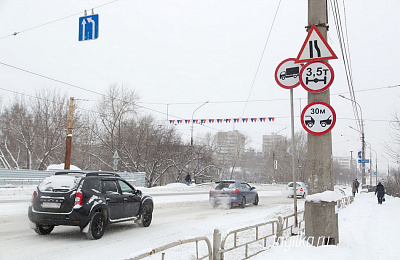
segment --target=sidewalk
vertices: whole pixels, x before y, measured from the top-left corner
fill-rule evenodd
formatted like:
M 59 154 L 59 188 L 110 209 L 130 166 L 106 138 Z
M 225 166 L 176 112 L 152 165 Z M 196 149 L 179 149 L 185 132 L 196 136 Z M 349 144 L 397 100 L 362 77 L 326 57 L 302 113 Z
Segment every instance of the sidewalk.
M 386 197 L 386 201 L 382 205 L 378 205 L 376 196 L 372 193 L 363 193 L 361 194 L 356 194 L 355 201 L 349 206 L 339 212 L 339 231 L 340 243 L 336 246 L 329 246 L 313 247 L 297 237 L 293 237 L 285 242 L 279 247 L 275 247 L 252 258 L 252 260 L 277 259 L 283 260 L 304 259 L 310 260 L 331 259 L 349 260 L 388 259 L 400 259 L 400 245 L 399 241 L 400 231 L 400 198 Z

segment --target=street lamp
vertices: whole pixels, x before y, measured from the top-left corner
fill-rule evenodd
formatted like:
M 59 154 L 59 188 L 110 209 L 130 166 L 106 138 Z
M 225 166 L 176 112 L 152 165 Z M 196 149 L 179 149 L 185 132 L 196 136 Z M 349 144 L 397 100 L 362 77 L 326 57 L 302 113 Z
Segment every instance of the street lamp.
M 387 180 L 387 184 L 386 185 L 390 184 L 389 183 L 389 162 L 388 158 L 383 155 L 380 156 L 384 157 L 387 161 L 388 165 L 388 171 Z
M 273 160 L 273 171 L 274 179 L 276 175 L 275 174 L 275 145 L 277 134 L 282 131 L 288 128 L 289 127 L 286 127 L 280 130 L 275 133 L 274 132 L 273 139 L 273 150 L 272 154 Z
M 377 152 L 373 149 L 372 148 L 371 144 L 367 142 L 366 143 L 370 146 L 370 161 L 371 159 L 370 164 L 370 186 L 372 186 L 372 153 L 371 151 L 374 151 L 376 156 L 376 169 L 375 173 L 376 177 L 376 186 L 377 184 L 377 164 L 378 166 L 377 157 Z
M 194 110 L 192 115 L 191 122 L 191 145 L 190 143 L 191 147 L 191 159 L 190 172 L 193 173 L 193 148 L 194 150 L 193 143 L 194 145 L 193 138 L 193 132 L 194 124 L 193 126 L 194 116 L 195 112 L 200 108 L 206 104 L 210 102 L 208 101 L 206 101 Z
M 365 185 L 366 183 L 365 170 L 365 143 L 364 126 L 363 121 L 362 110 L 360 104 L 354 100 L 348 98 L 342 95 L 339 95 L 339 97 L 346 99 L 358 105 L 360 109 L 360 113 L 361 121 L 360 127 L 361 131 L 358 130 L 352 127 L 349 127 L 357 131 L 361 134 L 362 150 L 362 185 Z

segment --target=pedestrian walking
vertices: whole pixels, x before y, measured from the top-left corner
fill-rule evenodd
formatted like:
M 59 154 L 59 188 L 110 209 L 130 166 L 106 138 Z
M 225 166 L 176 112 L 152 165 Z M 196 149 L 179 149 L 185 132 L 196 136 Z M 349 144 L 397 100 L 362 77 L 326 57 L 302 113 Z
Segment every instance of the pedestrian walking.
M 187 186 L 189 186 L 191 181 L 191 177 L 189 173 L 188 173 L 185 178 L 185 179 Z
M 375 191 L 375 195 L 377 195 L 378 200 L 378 204 L 382 204 L 383 199 L 385 194 L 385 190 L 384 187 L 380 181 L 377 186 Z
M 357 192 L 358 194 L 358 191 L 359 183 L 357 179 L 355 179 L 354 181 L 353 179 L 352 185 L 352 189 L 353 197 L 355 197 L 355 193 Z

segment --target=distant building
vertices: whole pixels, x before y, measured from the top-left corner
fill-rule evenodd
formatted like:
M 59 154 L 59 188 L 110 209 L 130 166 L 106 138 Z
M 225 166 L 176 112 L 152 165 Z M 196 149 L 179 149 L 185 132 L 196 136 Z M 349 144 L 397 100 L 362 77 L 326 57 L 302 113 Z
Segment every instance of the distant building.
M 347 169 L 353 169 L 351 168 L 352 166 L 354 170 L 357 166 L 357 162 L 353 157 L 353 161 L 351 164 L 351 158 L 349 157 L 334 157 L 334 160 L 337 161 L 340 166 Z
M 245 136 L 236 130 L 233 131 L 225 132 L 218 132 L 217 135 L 217 153 L 218 161 L 231 162 L 235 160 L 237 160 L 239 155 L 244 152 L 245 146 Z
M 273 151 L 274 147 L 275 147 L 280 144 L 281 144 L 285 141 L 285 137 L 280 135 L 273 134 L 271 135 L 263 135 L 262 149 L 262 153 L 267 154 Z

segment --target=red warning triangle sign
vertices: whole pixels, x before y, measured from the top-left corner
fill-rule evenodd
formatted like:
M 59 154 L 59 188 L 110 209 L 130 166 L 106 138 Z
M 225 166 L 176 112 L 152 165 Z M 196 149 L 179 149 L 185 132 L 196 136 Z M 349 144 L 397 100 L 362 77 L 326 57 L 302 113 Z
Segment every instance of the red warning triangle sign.
M 306 62 L 320 61 L 332 59 L 337 59 L 337 56 L 314 24 L 313 23 L 310 30 L 296 59 L 295 63 Z

